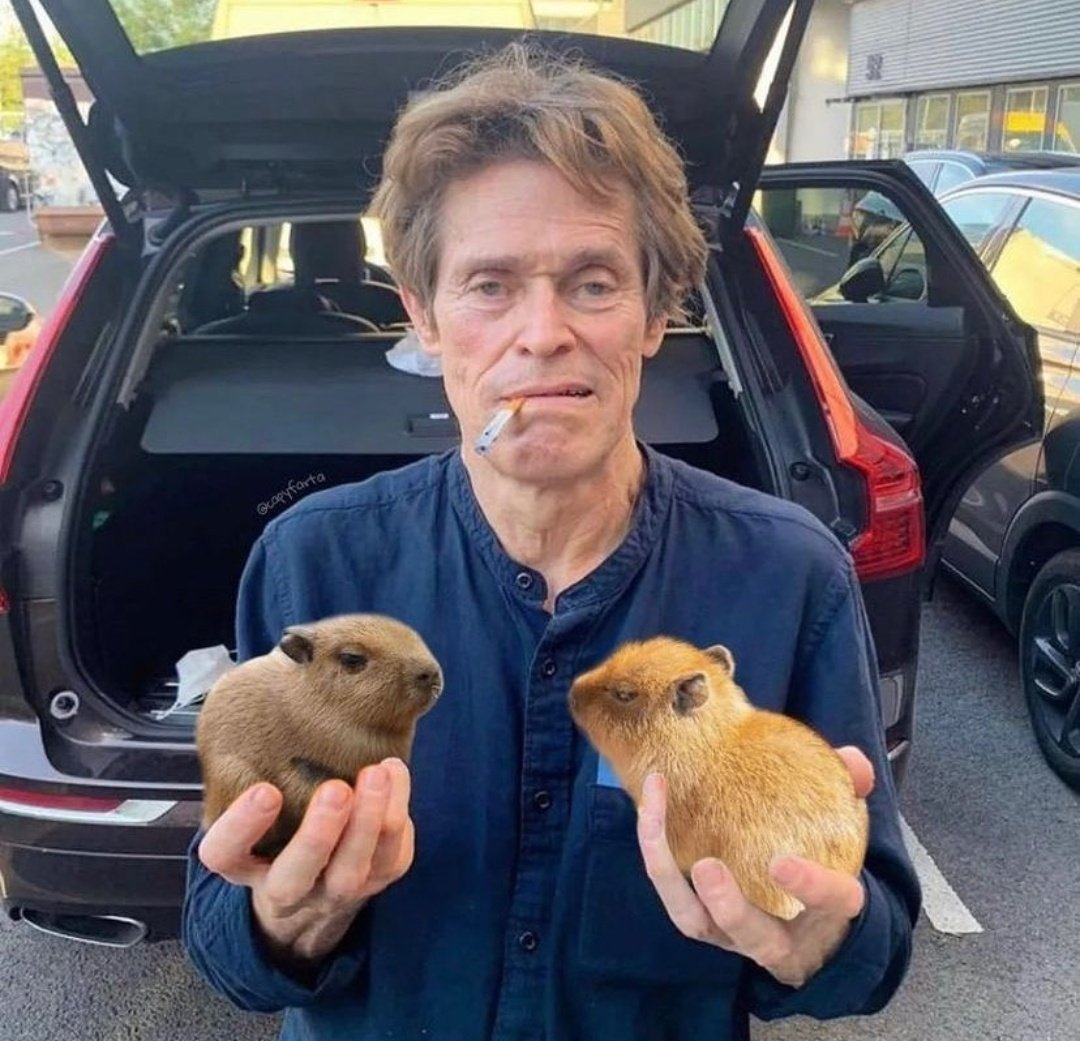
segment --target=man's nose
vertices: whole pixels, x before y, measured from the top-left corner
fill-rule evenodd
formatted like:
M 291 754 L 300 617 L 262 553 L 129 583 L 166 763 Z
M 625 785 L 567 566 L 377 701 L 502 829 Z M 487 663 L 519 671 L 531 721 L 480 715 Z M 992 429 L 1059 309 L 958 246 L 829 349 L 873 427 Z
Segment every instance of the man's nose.
M 573 343 L 573 336 L 567 314 L 567 305 L 554 285 L 545 280 L 538 281 L 528 287 L 521 303 L 521 320 L 517 346 L 533 354 L 544 355 L 553 353 Z

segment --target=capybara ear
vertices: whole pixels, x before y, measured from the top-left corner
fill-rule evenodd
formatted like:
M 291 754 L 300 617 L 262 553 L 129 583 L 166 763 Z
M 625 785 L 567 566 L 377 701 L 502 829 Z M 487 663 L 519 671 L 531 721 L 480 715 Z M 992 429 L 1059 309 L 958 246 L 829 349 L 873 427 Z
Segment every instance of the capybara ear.
M 300 664 L 308 663 L 313 659 L 314 653 L 313 641 L 310 631 L 302 627 L 296 626 L 286 628 L 279 644 L 280 649 L 289 657 Z
M 717 664 L 725 668 L 731 677 L 734 678 L 735 672 L 735 664 L 733 656 L 728 648 L 722 645 L 718 644 L 705 649 L 704 653 L 714 660 Z
M 681 679 L 676 685 L 672 703 L 676 714 L 683 716 L 688 715 L 703 704 L 707 698 L 709 692 L 707 680 L 704 674 L 698 673 Z

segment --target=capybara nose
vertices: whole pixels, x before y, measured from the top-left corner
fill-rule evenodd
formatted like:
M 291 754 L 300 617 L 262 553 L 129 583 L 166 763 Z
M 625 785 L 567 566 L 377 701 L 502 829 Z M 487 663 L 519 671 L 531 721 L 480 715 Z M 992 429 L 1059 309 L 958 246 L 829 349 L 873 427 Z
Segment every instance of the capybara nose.
M 442 672 L 436 667 L 423 667 L 414 676 L 414 683 L 417 689 L 425 695 L 434 698 L 438 696 L 442 688 Z

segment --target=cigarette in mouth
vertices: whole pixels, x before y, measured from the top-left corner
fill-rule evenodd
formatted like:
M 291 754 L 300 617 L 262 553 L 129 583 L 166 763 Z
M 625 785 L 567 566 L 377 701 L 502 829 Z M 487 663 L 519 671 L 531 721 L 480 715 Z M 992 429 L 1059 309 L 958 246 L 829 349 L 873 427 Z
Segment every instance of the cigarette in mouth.
M 511 418 L 520 408 L 524 401 L 524 397 L 519 397 L 510 400 L 508 404 L 495 412 L 476 440 L 474 447 L 477 453 L 481 455 L 487 454 Z

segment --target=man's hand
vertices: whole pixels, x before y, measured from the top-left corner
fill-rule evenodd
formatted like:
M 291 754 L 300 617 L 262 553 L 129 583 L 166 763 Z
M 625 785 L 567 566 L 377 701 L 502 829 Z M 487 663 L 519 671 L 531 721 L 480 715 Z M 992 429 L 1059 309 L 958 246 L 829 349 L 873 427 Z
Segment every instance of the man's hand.
M 673 922 L 684 935 L 746 956 L 771 973 L 779 982 L 800 987 L 826 962 L 844 940 L 852 920 L 860 914 L 866 897 L 860 880 L 800 857 L 778 857 L 769 868 L 773 880 L 802 903 L 805 909 L 788 922 L 759 910 L 744 897 L 727 868 L 718 859 L 702 859 L 692 866 L 692 887 L 680 872 L 668 845 L 665 828 L 665 782 L 659 774 L 651 774 L 646 780 L 639 809 L 638 836 L 647 872 Z M 857 796 L 866 797 L 874 785 L 873 766 L 866 757 L 852 746 L 837 750 L 850 770 Z
M 273 957 L 287 967 L 308 968 L 335 948 L 366 900 L 399 878 L 411 867 L 414 851 L 414 827 L 408 813 L 410 778 L 406 764 L 392 757 L 360 771 L 354 790 L 338 779 L 319 785 L 295 835 L 273 861 L 253 855 L 251 848 L 269 830 L 280 812 L 283 797 L 277 788 L 266 783 L 253 786 L 236 799 L 207 832 L 199 845 L 199 857 L 207 868 L 235 884 L 251 887 L 253 912 Z

